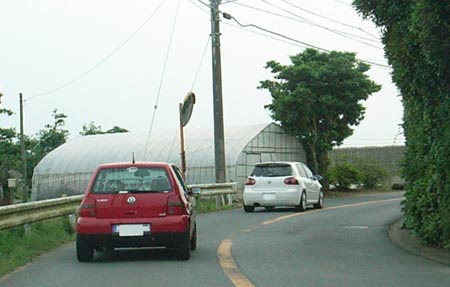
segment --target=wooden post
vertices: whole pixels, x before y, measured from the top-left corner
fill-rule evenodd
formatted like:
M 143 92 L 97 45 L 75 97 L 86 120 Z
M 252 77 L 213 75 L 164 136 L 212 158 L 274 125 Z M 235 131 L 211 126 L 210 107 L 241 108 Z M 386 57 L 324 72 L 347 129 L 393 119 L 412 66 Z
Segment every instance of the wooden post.
M 22 200 L 23 202 L 27 202 L 28 185 L 27 184 L 27 173 L 26 154 L 25 150 L 24 133 L 24 129 L 23 108 L 23 98 L 22 93 L 19 94 L 20 102 L 20 141 L 21 145 L 22 163 L 23 170 L 22 179 Z
M 185 178 L 186 168 L 185 148 L 184 146 L 184 128 L 181 119 L 182 108 L 183 104 L 181 103 L 179 104 L 180 122 L 180 140 L 181 158 L 181 170 L 183 178 L 183 179 L 187 179 Z

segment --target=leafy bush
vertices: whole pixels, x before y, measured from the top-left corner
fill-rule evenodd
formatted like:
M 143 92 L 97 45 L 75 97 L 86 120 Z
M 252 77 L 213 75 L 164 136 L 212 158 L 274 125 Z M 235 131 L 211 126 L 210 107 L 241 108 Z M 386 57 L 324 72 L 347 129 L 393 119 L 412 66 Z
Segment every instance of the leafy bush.
M 339 159 L 334 166 L 329 168 L 328 173 L 330 179 L 330 183 L 340 190 L 348 190 L 352 187 L 357 187 L 374 188 L 382 184 L 383 179 L 389 174 L 379 165 L 372 161 L 358 160 L 356 164 L 352 164 L 345 159 Z
M 337 164 L 329 169 L 328 173 L 330 181 L 330 183 L 340 190 L 349 190 L 352 185 L 358 185 L 360 181 L 361 177 L 361 172 L 354 166 L 347 162 L 343 162 Z
M 366 188 L 373 188 L 377 187 L 382 184 L 384 177 L 385 179 L 388 175 L 387 171 L 378 164 L 372 161 L 364 161 L 360 160 L 356 166 L 359 171 L 361 176 L 360 179 L 360 183 Z

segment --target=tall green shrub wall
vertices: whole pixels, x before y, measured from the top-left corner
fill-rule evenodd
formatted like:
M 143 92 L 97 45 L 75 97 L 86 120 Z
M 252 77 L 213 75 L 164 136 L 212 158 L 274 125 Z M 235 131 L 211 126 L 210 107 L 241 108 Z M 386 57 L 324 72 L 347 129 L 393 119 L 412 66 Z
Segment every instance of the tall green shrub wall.
M 403 165 L 403 175 L 407 183 L 406 200 L 402 203 L 407 226 L 412 229 L 427 243 L 450 247 L 450 19 L 450 1 L 420 0 L 413 1 L 405 0 L 394 1 L 386 0 L 373 1 L 369 0 L 356 0 L 352 3 L 363 16 L 372 20 L 381 28 L 385 53 L 392 68 L 393 79 L 400 90 L 404 107 L 404 127 L 406 142 L 406 153 Z

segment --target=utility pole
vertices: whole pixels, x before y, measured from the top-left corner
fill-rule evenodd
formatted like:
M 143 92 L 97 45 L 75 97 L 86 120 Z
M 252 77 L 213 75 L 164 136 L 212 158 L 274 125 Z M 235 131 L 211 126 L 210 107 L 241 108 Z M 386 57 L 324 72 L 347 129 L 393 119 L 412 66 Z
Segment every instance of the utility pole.
M 27 180 L 27 172 L 26 155 L 25 150 L 24 133 L 24 129 L 23 108 L 23 100 L 22 93 L 19 94 L 20 102 L 20 141 L 21 145 L 22 163 L 23 168 L 22 189 L 22 201 L 25 202 L 27 201 L 27 193 L 28 189 Z
M 221 66 L 220 39 L 220 27 L 219 22 L 220 18 L 219 13 L 219 5 L 222 0 L 210 0 L 211 18 L 211 32 L 212 54 L 213 84 L 213 100 L 214 122 L 214 136 L 215 158 L 215 165 L 216 183 L 222 183 L 226 182 L 225 161 L 225 145 L 224 134 L 223 111 L 222 89 Z

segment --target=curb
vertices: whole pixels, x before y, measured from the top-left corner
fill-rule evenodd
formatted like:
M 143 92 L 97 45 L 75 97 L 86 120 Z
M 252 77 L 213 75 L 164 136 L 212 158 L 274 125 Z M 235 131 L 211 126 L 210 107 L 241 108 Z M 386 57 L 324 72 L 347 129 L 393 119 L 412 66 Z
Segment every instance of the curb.
M 409 230 L 403 228 L 403 218 L 400 218 L 399 220 L 389 226 L 389 236 L 392 241 L 403 249 L 407 251 L 434 261 L 450 266 L 450 252 L 436 247 L 432 247 L 423 245 L 418 238 L 413 235 Z

